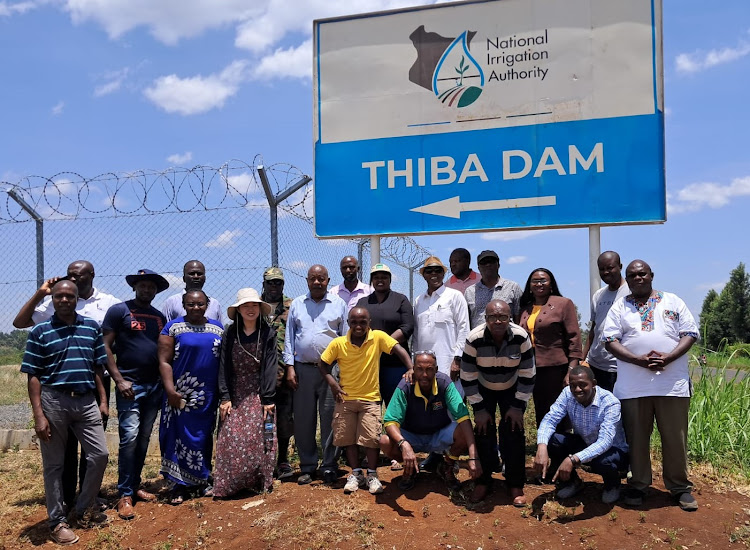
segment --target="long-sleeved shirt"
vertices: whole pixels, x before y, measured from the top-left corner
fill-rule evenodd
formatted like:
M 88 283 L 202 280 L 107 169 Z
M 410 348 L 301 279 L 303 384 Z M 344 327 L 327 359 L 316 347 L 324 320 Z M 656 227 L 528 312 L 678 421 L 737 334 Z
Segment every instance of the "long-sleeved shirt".
M 293 365 L 295 361 L 305 363 L 317 363 L 321 354 L 333 339 L 345 333 L 346 303 L 340 298 L 329 291 L 319 302 L 314 301 L 309 293 L 294 299 L 290 307 L 287 321 L 284 348 L 284 360 L 287 365 Z
M 568 386 L 562 392 L 543 419 L 537 432 L 537 444 L 547 444 L 554 433 L 558 424 L 567 414 L 571 421 L 575 434 L 579 435 L 588 446 L 582 451 L 575 453 L 581 462 L 585 463 L 600 455 L 612 447 L 627 452 L 628 448 L 621 420 L 621 410 L 620 401 L 610 392 L 595 385 L 595 395 L 591 404 L 585 407 L 579 403 L 572 394 Z
M 450 374 L 450 366 L 455 357 L 462 357 L 463 347 L 469 332 L 469 323 L 468 308 L 463 295 L 458 291 L 442 285 L 430 295 L 426 293 L 416 298 L 414 307 L 415 325 L 413 337 L 413 352 L 431 350 L 435 352 L 439 371 L 446 374 Z
M 500 346 L 496 344 L 486 324 L 482 324 L 472 330 L 467 339 L 462 358 L 460 378 L 467 398 L 475 411 L 484 409 L 484 404 L 478 385 L 493 391 L 516 390 L 512 406 L 524 411 L 533 391 L 535 380 L 535 368 L 533 347 L 526 331 L 514 323 L 509 323 L 505 338 Z

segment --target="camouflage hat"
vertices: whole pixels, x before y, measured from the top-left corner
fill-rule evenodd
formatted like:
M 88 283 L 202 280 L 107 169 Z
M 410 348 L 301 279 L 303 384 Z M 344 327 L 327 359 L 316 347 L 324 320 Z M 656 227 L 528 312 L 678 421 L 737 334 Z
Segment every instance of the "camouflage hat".
M 267 268 L 264 272 L 263 277 L 264 281 L 277 280 L 284 280 L 283 271 L 278 267 L 273 266 Z

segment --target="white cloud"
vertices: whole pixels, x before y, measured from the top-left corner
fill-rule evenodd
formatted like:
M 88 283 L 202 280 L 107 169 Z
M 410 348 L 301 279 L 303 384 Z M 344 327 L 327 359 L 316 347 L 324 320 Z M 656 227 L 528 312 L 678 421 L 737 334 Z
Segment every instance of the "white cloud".
M 182 154 L 176 153 L 171 155 L 166 158 L 167 162 L 173 165 L 182 165 L 191 161 L 193 157 L 192 152 L 188 151 Z
M 526 262 L 528 258 L 525 256 L 510 256 L 506 261 L 507 264 L 518 264 Z
M 62 114 L 64 110 L 65 104 L 65 102 L 61 100 L 57 104 L 52 107 L 51 112 L 53 116 L 58 116 Z
M 750 196 L 750 175 L 742 178 L 736 178 L 726 185 L 710 182 L 690 184 L 673 194 L 668 194 L 668 214 L 675 214 L 698 211 L 706 207 L 716 209 L 726 206 L 733 197 Z
M 243 172 L 239 174 L 226 177 L 228 187 L 232 188 L 242 195 L 246 195 L 251 189 L 257 186 L 254 175 L 249 172 Z M 267 207 L 267 200 L 263 199 Z
M 320 241 L 329 246 L 333 247 L 352 246 L 353 242 L 347 239 L 333 238 L 331 239 L 319 239 Z
M 705 283 L 699 284 L 695 286 L 695 289 L 702 292 L 707 292 L 712 289 L 716 291 L 716 292 L 720 292 L 726 284 L 726 281 L 720 281 L 722 282 Z
M 253 72 L 255 78 L 291 77 L 300 78 L 311 78 L 312 72 L 312 44 L 311 40 L 307 40 L 296 47 L 291 47 L 287 49 L 277 49 L 273 53 L 263 57 Z
M 215 238 L 210 240 L 204 244 L 205 247 L 212 248 L 230 248 L 236 246 L 236 239 L 243 234 L 243 231 L 239 229 L 233 230 L 226 230 Z
M 123 83 L 127 77 L 130 71 L 129 67 L 125 67 L 119 70 L 110 72 L 102 75 L 101 80 L 105 81 L 97 86 L 96 86 L 93 93 L 94 97 L 101 97 L 112 93 L 120 89 Z
M 713 67 L 719 65 L 732 62 L 750 54 L 750 43 L 743 39 L 739 41 L 737 47 L 728 47 L 706 51 L 699 50 L 692 53 L 683 53 L 676 56 L 675 61 L 676 72 L 688 74 L 696 73 Z
M 482 233 L 480 237 L 482 240 L 495 241 L 508 241 L 521 240 L 543 234 L 549 230 L 519 230 L 517 231 L 505 231 Z
M 305 262 L 301 261 L 293 261 L 288 264 L 288 265 L 290 269 L 303 270 L 307 270 L 309 265 Z
M 153 103 L 167 112 L 185 115 L 200 114 L 223 106 L 226 100 L 237 93 L 240 83 L 247 78 L 247 61 L 234 61 L 219 73 L 204 77 L 199 75 L 193 77 L 181 78 L 174 74 L 157 78 L 150 87 L 144 90 L 144 95 Z
M 13 3 L 2 1 L 0 4 L 0 17 L 10 17 L 16 15 L 22 15 L 38 7 L 47 2 L 37 1 L 25 1 Z

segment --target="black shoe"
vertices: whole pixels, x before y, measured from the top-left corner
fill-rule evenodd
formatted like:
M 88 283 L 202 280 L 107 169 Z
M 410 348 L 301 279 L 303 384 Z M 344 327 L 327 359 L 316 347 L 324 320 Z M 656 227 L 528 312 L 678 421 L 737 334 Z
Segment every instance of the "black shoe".
M 628 488 L 625 492 L 623 500 L 624 504 L 628 506 L 640 507 L 643 504 L 644 492 L 637 489 L 632 488 Z
M 323 480 L 325 484 L 327 484 L 331 485 L 336 483 L 338 479 L 337 471 L 333 470 L 325 470 L 323 473 Z
M 687 492 L 678 495 L 674 497 L 678 504 L 680 508 L 684 511 L 696 511 L 698 508 L 698 504 L 696 500 L 691 493 Z
M 311 483 L 313 479 L 312 480 L 312 476 L 308 473 L 303 473 L 298 477 L 297 481 L 298 485 L 306 485 Z
M 440 463 L 443 462 L 443 456 L 437 453 L 430 453 L 426 459 L 419 464 L 420 471 L 434 472 L 437 468 Z

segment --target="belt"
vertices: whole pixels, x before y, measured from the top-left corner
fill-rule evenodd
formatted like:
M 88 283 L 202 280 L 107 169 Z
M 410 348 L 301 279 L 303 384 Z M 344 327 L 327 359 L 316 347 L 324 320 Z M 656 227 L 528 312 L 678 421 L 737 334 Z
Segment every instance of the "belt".
M 79 398 L 87 396 L 92 394 L 92 389 L 84 392 L 74 391 L 50 387 L 49 389 L 67 396 L 74 398 Z

